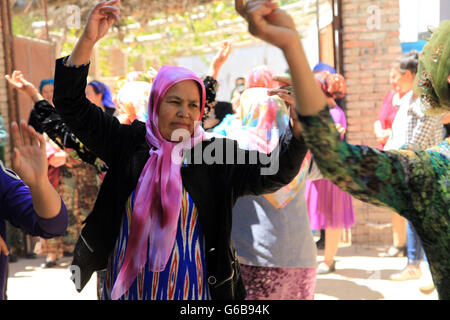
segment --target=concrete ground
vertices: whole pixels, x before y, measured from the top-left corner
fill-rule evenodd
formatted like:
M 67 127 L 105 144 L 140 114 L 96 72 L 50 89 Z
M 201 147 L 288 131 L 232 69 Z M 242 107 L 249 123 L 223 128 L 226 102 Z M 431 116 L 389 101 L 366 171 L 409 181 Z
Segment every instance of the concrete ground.
M 386 247 L 382 247 L 358 245 L 340 248 L 336 257 L 336 272 L 325 275 L 318 275 L 317 280 L 315 300 L 437 300 L 436 290 L 428 295 L 422 294 L 419 289 L 420 286 L 427 284 L 432 280 L 425 264 L 422 265 L 423 274 L 422 279 L 399 282 L 389 280 L 390 275 L 402 269 L 406 264 L 406 258 L 384 258 L 377 256 L 386 250 Z M 39 266 L 46 260 L 42 256 L 35 259 L 21 259 L 17 262 L 10 264 L 10 270 L 8 284 L 8 300 L 96 300 L 96 278 L 95 273 L 82 293 L 78 293 L 70 279 L 71 274 L 68 268 L 72 258 L 62 258 L 56 268 L 44 269 Z M 323 251 L 319 251 L 318 262 L 322 259 Z

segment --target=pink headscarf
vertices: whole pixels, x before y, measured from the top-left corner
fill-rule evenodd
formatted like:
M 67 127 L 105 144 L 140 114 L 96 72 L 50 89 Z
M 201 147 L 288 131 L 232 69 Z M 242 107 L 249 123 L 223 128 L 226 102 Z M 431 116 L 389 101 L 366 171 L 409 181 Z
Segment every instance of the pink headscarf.
M 182 183 L 180 169 L 182 164 L 172 161 L 172 152 L 177 143 L 165 140 L 161 135 L 158 128 L 159 107 L 167 92 L 172 86 L 181 81 L 190 80 L 196 81 L 201 88 L 201 113 L 199 121 L 202 117 L 204 109 L 206 96 L 204 84 L 192 71 L 181 67 L 163 66 L 154 80 L 149 100 L 149 116 L 146 123 L 146 140 L 150 147 L 150 156 L 142 172 L 138 181 L 128 241 L 123 264 L 117 278 L 112 291 L 112 299 L 119 299 L 130 287 L 140 271 L 145 266 L 148 253 L 149 269 L 154 272 L 159 272 L 164 270 L 173 248 L 181 206 L 182 190 Z M 204 132 L 199 122 L 194 129 L 194 135 L 191 139 L 191 145 L 203 139 Z

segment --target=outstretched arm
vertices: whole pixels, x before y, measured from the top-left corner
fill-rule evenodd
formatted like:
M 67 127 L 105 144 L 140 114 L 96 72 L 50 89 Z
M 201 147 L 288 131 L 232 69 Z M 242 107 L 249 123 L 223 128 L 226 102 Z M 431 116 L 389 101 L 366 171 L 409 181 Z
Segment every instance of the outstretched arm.
M 118 139 L 131 132 L 128 125 L 121 125 L 117 118 L 109 116 L 87 99 L 85 93 L 90 59 L 93 47 L 103 37 L 114 22 L 118 20 L 119 9 L 115 5 L 119 4 L 119 0 L 98 3 L 90 12 L 86 26 L 71 55 L 67 58 L 57 60 L 55 70 L 55 87 L 53 99 L 56 109 L 64 121 L 78 139 L 82 142 L 84 146 L 106 163 L 110 169 L 113 165 L 120 148 L 117 143 Z M 134 136 L 128 138 L 128 141 L 136 141 Z
M 402 153 L 384 152 L 364 146 L 356 146 L 348 144 L 342 141 L 330 114 L 326 108 L 327 104 L 325 97 L 315 80 L 310 69 L 292 18 L 285 12 L 279 8 L 275 2 L 268 0 L 249 0 L 245 2 L 241 0 L 235 1 L 237 11 L 248 21 L 250 33 L 255 36 L 281 49 L 284 54 L 289 65 L 292 78 L 292 84 L 295 92 L 296 108 L 300 114 L 305 141 L 313 154 L 324 177 L 331 180 L 345 191 L 350 193 L 361 200 L 389 206 L 399 211 L 403 210 L 411 198 L 406 177 L 410 175 L 408 158 Z M 423 178 L 431 177 L 431 172 L 424 172 Z

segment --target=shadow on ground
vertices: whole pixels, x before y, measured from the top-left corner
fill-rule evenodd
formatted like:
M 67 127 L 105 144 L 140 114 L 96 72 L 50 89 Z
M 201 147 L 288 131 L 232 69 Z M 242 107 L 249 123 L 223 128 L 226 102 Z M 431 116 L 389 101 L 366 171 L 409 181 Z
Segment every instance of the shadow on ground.
M 339 300 L 377 300 L 384 299 L 384 296 L 380 292 L 372 290 L 368 287 L 363 285 L 359 285 L 353 282 L 348 280 L 334 279 L 322 279 L 318 278 L 317 281 L 315 294 L 323 294 L 332 297 L 334 297 Z M 356 296 L 359 299 L 355 299 Z
M 340 269 L 333 272 L 337 275 L 338 275 L 349 278 L 358 279 L 363 279 L 386 280 L 390 280 L 390 276 L 395 273 L 399 272 L 399 270 L 387 269 L 372 271 L 357 269 Z

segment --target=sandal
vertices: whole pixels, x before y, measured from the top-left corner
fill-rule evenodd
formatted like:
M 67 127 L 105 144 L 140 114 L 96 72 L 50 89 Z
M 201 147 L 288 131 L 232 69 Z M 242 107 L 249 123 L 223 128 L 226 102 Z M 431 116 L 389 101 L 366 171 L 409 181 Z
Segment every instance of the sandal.
M 387 251 L 386 253 L 381 254 L 381 257 L 403 257 L 407 255 L 407 249 L 406 245 L 399 247 L 395 245 L 391 245 Z

